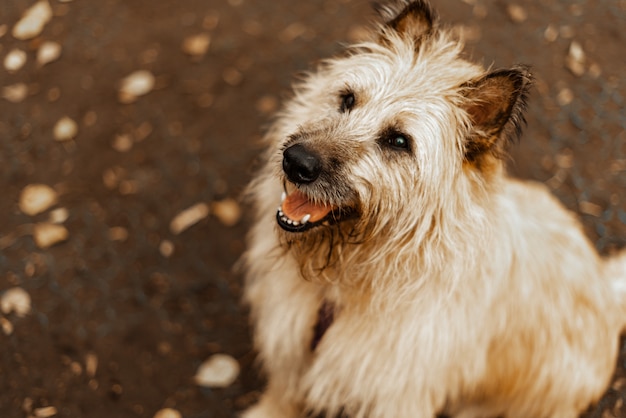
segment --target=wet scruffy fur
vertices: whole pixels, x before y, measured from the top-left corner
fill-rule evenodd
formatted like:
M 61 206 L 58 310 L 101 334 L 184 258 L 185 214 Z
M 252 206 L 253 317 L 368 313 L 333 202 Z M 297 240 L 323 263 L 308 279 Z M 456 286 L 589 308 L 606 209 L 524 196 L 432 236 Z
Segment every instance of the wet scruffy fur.
M 490 71 L 463 58 L 462 44 L 438 23 L 434 11 L 423 1 L 397 0 L 379 7 L 381 22 L 372 29 L 370 40 L 347 48 L 342 56 L 324 61 L 300 83 L 266 135 L 266 163 L 247 191 L 257 214 L 242 263 L 246 272 L 245 299 L 251 309 L 255 345 L 268 383 L 258 403 L 243 413 L 244 418 L 299 418 L 316 416 L 362 418 L 431 418 L 440 413 L 457 418 L 574 418 L 602 396 L 610 380 L 617 355 L 619 335 L 626 325 L 626 254 L 602 259 L 582 232 L 580 223 L 541 184 L 513 179 L 507 175 L 502 158 L 509 142 L 518 139 L 532 76 L 527 66 Z

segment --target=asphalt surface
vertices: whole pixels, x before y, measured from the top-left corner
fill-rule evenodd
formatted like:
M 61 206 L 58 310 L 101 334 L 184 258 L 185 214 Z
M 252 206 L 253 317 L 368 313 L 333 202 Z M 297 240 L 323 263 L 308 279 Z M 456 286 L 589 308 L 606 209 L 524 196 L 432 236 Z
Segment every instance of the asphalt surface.
M 17 286 L 30 297 L 30 313 L 0 312 L 0 418 L 55 415 L 61 417 L 152 417 L 163 407 L 175 408 L 186 418 L 230 417 L 256 400 L 263 382 L 254 363 L 245 308 L 240 304 L 241 278 L 232 268 L 244 248 L 247 212 L 239 217 L 235 200 L 252 174 L 260 151 L 258 140 L 297 72 L 311 68 L 316 60 L 340 51 L 341 44 L 356 39 L 373 15 L 368 1 L 346 0 L 323 1 L 177 0 L 49 1 L 53 14 L 40 33 L 27 40 L 17 39 L 11 33 L 22 15 L 36 0 L 4 0 L 0 6 L 0 212 L 0 299 Z M 580 214 L 587 232 L 602 255 L 626 246 L 626 64 L 624 57 L 626 6 L 625 0 L 518 1 L 516 9 L 511 2 L 479 0 L 433 0 L 445 23 L 463 27 L 470 57 L 498 68 L 520 63 L 531 64 L 537 82 L 529 103 L 528 126 L 522 139 L 512 150 L 511 172 L 547 183 L 568 208 Z M 225 353 L 237 359 L 242 371 L 227 388 L 204 388 L 193 381 L 199 366 L 214 353 Z M 584 416 L 590 418 L 626 417 L 626 345 L 622 343 L 615 378 L 604 399 Z M 19 205 L 22 190 L 31 183 L 49 185 L 58 199 L 40 214 L 27 215 Z M 120 81 L 139 69 L 154 75 L 154 87 L 130 104 L 119 98 Z M 52 218 L 68 237 L 46 248 L 34 239 L 40 226 Z M 185 208 L 201 208 L 197 223 L 180 232 L 170 224 Z M 37 53 L 47 41 L 61 45 L 61 55 L 45 65 L 37 64 Z M 54 126 L 66 117 L 76 122 L 77 132 L 64 142 L 55 139 Z M 26 62 L 17 69 L 6 58 L 16 49 L 25 52 Z M 210 44 L 203 54 L 201 44 L 183 46 L 184 40 L 196 35 Z

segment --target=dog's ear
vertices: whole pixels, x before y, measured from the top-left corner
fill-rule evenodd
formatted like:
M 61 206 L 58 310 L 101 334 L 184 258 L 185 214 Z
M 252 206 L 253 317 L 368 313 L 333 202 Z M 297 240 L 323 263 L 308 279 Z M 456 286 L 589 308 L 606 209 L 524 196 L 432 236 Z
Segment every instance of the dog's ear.
M 470 135 L 466 143 L 465 159 L 470 162 L 474 161 L 484 153 L 490 151 L 495 154 L 499 154 L 506 143 L 519 137 L 525 122 L 524 114 L 528 92 L 532 82 L 532 77 L 527 67 L 519 66 L 511 69 L 497 70 L 488 74 L 477 80 L 464 84 L 461 88 L 461 93 L 464 97 L 463 107 L 469 117 L 471 125 Z
M 386 22 L 385 27 L 416 40 L 419 40 L 433 31 L 437 18 L 436 13 L 425 0 L 396 0 L 382 5 L 375 4 L 376 9 Z

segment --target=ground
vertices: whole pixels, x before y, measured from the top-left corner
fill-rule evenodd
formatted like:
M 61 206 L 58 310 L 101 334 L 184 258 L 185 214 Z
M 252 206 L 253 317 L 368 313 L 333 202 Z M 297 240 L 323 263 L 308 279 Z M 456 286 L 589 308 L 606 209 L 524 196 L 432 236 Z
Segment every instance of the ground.
M 239 219 L 234 202 L 252 174 L 260 150 L 258 140 L 293 79 L 293 74 L 308 68 L 318 59 L 339 51 L 342 43 L 357 39 L 372 15 L 369 0 L 264 1 L 236 0 L 109 0 L 93 1 L 49 0 L 54 14 L 40 31 L 29 39 L 16 39 L 11 32 L 27 8 L 37 0 L 4 0 L 0 18 L 0 160 L 0 294 L 18 286 L 30 296 L 30 312 L 21 317 L 7 308 L 0 314 L 0 415 L 6 418 L 56 415 L 60 417 L 152 417 L 163 407 L 175 408 L 186 418 L 231 417 L 256 399 L 263 383 L 254 362 L 245 307 L 240 304 L 241 278 L 233 267 L 244 246 L 247 212 Z M 625 0 L 542 1 L 432 0 L 444 21 L 463 29 L 471 56 L 495 67 L 529 63 L 537 80 L 529 105 L 528 126 L 520 143 L 513 147 L 511 169 L 515 175 L 547 183 L 567 207 L 581 215 L 586 231 L 603 255 L 626 245 L 626 86 L 624 57 L 626 6 Z M 215 352 L 233 356 L 242 368 L 237 379 L 225 388 L 203 388 L 193 381 L 198 367 Z M 584 416 L 588 418 L 626 417 L 626 345 L 622 344 L 614 381 L 604 398 Z M 54 205 L 40 213 L 29 216 L 19 204 L 22 191 L 28 184 L 45 184 L 53 189 Z M 119 99 L 120 81 L 139 69 L 154 75 L 154 84 L 144 96 Z M 67 238 L 50 246 L 33 239 L 51 217 Z M 199 211 L 198 222 L 180 232 L 170 222 L 190 206 Z M 36 54 L 48 40 L 62 46 L 61 56 L 48 63 L 37 62 Z M 59 120 L 71 129 L 65 137 L 53 129 Z M 15 60 L 14 48 L 27 53 L 24 66 Z M 183 47 L 185 39 L 198 35 L 195 45 Z

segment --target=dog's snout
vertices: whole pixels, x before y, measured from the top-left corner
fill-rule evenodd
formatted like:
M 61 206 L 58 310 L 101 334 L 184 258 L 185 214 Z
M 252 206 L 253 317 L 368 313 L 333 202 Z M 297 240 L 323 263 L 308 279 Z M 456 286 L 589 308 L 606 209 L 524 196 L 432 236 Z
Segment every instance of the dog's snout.
M 283 169 L 287 177 L 291 182 L 299 184 L 306 184 L 314 182 L 319 176 L 322 170 L 322 162 L 318 155 L 301 144 L 294 144 L 283 151 Z

